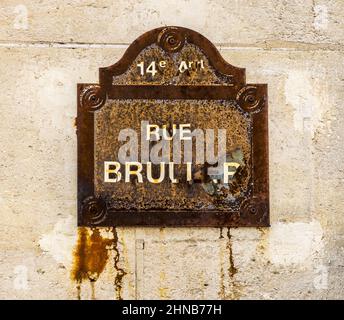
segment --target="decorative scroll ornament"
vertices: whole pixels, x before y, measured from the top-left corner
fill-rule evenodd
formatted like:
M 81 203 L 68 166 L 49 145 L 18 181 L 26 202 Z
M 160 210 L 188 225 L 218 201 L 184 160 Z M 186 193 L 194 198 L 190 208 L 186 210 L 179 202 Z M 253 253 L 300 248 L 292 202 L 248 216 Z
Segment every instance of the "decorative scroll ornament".
M 81 106 L 89 111 L 95 111 L 101 108 L 104 104 L 106 100 L 106 94 L 101 88 L 99 85 L 90 85 L 85 87 L 82 91 L 80 99 Z
M 98 198 L 93 196 L 90 196 L 83 201 L 82 210 L 82 215 L 84 220 L 91 225 L 97 225 L 104 221 L 106 219 L 107 211 L 107 207 L 106 203 L 102 198 Z
M 165 51 L 170 52 L 174 52 L 178 51 L 184 46 L 185 40 L 184 34 L 179 30 L 175 28 L 167 28 L 162 31 L 161 32 L 158 37 L 158 43 Z
M 250 112 L 257 111 L 261 106 L 263 101 L 262 100 L 259 96 L 257 91 L 257 87 L 249 85 L 242 88 L 237 94 L 236 99 L 239 105 L 246 111 Z
M 253 224 L 260 223 L 264 222 L 267 217 L 268 212 L 268 208 L 266 202 L 254 195 L 251 199 L 247 199 L 242 202 L 240 207 L 241 217 L 241 218 L 251 222 Z

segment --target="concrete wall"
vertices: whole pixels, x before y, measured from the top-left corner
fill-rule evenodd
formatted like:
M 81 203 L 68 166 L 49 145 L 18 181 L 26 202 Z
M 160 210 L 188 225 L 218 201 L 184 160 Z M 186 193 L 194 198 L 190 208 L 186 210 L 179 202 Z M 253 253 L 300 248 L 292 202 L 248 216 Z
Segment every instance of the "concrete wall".
M 132 299 L 187 298 L 193 299 L 312 298 L 344 298 L 344 292 L 344 129 L 343 105 L 344 59 L 344 2 L 340 0 L 290 0 L 286 1 L 240 0 L 188 0 L 170 1 L 146 0 L 52 1 L 2 0 L 0 6 L 0 82 L 1 86 L 0 167 L 0 298 Z M 74 121 L 76 114 L 76 82 L 98 82 L 98 67 L 111 65 L 119 59 L 132 41 L 147 30 L 164 25 L 180 25 L 200 32 L 217 45 L 225 59 L 233 65 L 247 68 L 247 82 L 269 84 L 270 179 L 271 199 L 271 228 L 258 229 L 172 228 L 124 228 L 93 230 L 76 229 L 76 138 Z

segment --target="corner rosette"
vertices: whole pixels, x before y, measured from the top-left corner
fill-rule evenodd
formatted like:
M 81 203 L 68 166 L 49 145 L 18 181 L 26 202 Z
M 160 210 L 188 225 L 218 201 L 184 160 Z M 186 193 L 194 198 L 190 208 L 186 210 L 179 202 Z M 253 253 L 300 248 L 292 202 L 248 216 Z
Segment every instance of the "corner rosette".
M 104 221 L 106 219 L 107 213 L 107 205 L 105 200 L 99 197 L 90 196 L 85 199 L 82 204 L 82 214 L 83 218 L 87 224 L 93 225 L 97 225 Z
M 240 209 L 240 217 L 246 221 L 250 221 L 253 224 L 258 224 L 266 222 L 266 220 L 268 216 L 268 205 L 265 199 L 261 199 L 257 197 L 254 196 L 253 198 L 244 200 L 241 204 Z
M 89 85 L 84 88 L 83 89 L 81 93 L 80 100 L 81 106 L 87 110 L 92 112 L 98 110 L 105 104 L 106 98 L 106 94 L 104 90 L 99 86 L 101 85 Z
M 166 51 L 171 53 L 179 51 L 184 46 L 185 40 L 185 36 L 184 32 L 177 28 L 166 28 L 162 30 L 158 36 L 158 41 L 157 41 L 160 47 L 162 48 Z
M 236 99 L 238 103 L 244 110 L 244 111 L 251 112 L 259 111 L 263 104 L 263 98 L 259 97 L 258 90 L 256 86 L 249 85 L 242 88 L 241 88 L 237 94 Z

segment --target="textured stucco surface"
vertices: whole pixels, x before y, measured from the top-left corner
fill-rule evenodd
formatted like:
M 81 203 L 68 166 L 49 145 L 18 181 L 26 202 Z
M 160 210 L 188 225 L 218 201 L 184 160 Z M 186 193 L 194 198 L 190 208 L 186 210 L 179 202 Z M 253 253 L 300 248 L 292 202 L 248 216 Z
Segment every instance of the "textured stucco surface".
M 76 82 L 90 83 L 98 81 L 98 67 L 112 65 L 120 58 L 128 44 L 144 32 L 163 25 L 181 25 L 202 33 L 216 44 L 224 58 L 233 65 L 246 68 L 247 83 L 269 83 L 269 120 L 271 228 L 258 229 L 254 228 L 221 229 L 211 228 L 116 228 L 116 250 L 109 245 L 106 264 L 96 282 L 83 281 L 80 290 L 80 298 L 118 299 L 118 269 L 123 270 L 121 298 L 130 299 L 188 298 L 192 299 L 313 298 L 344 298 L 344 130 L 343 104 L 344 64 L 344 2 L 340 0 L 322 1 L 258 1 L 152 1 L 4 1 L 0 4 L 0 81 L 1 85 L 0 168 L 0 298 L 53 299 L 58 298 L 77 299 L 77 285 L 71 278 L 78 236 L 76 224 Z M 112 230 L 100 230 L 104 240 L 114 237 Z

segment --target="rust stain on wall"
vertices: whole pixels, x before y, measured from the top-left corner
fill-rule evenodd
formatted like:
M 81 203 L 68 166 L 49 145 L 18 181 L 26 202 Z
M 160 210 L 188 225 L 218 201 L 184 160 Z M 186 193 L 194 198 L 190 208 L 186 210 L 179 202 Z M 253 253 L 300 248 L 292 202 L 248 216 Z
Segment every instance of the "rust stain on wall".
M 225 293 L 224 299 L 239 300 L 242 294 L 242 285 L 235 279 L 235 275 L 239 272 L 238 271 L 237 267 L 235 267 L 233 254 L 232 243 L 232 237 L 230 233 L 230 228 L 228 228 L 227 231 L 227 248 L 229 256 L 228 267 L 228 272 L 230 284 L 230 292 L 227 296 Z
M 119 266 L 120 255 L 118 247 L 118 236 L 116 228 L 112 228 L 113 238 L 113 245 L 112 249 L 113 249 L 115 253 L 114 262 L 114 267 L 116 271 L 116 274 L 114 283 L 115 287 L 116 297 L 117 300 L 122 300 L 122 280 L 123 278 L 127 273 L 121 268 Z
M 235 277 L 234 276 L 238 271 L 234 264 L 233 254 L 231 238 L 230 232 L 230 228 L 228 228 L 227 231 L 228 242 L 227 243 L 227 248 L 229 252 L 229 262 L 228 273 L 231 278 Z
M 74 252 L 74 260 L 71 277 L 77 283 L 78 299 L 80 298 L 81 283 L 85 280 L 90 281 L 92 288 L 92 298 L 95 298 L 94 282 L 99 278 L 99 276 L 104 269 L 108 259 L 109 253 L 107 247 L 111 244 L 112 240 L 110 239 L 103 239 L 100 233 L 100 230 L 96 228 L 79 227 L 78 230 L 78 238 L 77 245 Z
M 169 289 L 166 285 L 166 277 L 167 279 L 166 273 L 164 270 L 164 266 L 167 265 L 165 260 L 166 254 L 166 248 L 165 243 L 166 245 L 165 238 L 165 229 L 166 228 L 163 227 L 159 228 L 159 262 L 160 266 L 159 277 L 159 281 L 158 294 L 160 299 L 170 299 L 169 293 Z
M 111 249 L 115 252 L 114 267 L 116 271 L 115 284 L 116 297 L 121 300 L 122 279 L 126 272 L 118 266 L 120 255 L 118 248 L 118 236 L 115 228 L 110 228 L 114 238 L 104 238 L 101 234 L 101 228 L 96 228 L 78 227 L 78 239 L 76 247 L 73 253 L 73 266 L 71 274 L 71 279 L 77 283 L 78 300 L 81 298 L 81 285 L 83 281 L 89 281 L 91 286 L 91 298 L 96 299 L 95 288 L 95 283 L 104 269 L 108 261 Z
M 223 239 L 224 238 L 223 235 L 223 227 L 221 227 L 219 228 L 220 232 L 219 239 Z
M 220 298 L 225 299 L 226 294 L 225 285 L 225 280 L 224 261 L 224 249 L 223 251 L 221 247 L 219 251 L 220 267 L 220 288 L 218 292 L 218 296 L 219 294 Z M 220 238 L 221 240 L 222 232 L 222 228 L 220 228 L 220 233 L 221 231 Z
M 159 282 L 160 284 L 158 288 L 159 294 L 160 299 L 169 299 L 168 288 L 162 285 L 165 283 L 166 279 L 166 273 L 164 271 L 160 271 L 159 274 Z
M 267 246 L 267 235 L 266 231 L 262 228 L 258 227 L 257 230 L 260 232 L 261 236 L 259 242 L 257 246 L 257 251 L 262 254 L 264 254 L 266 250 Z

